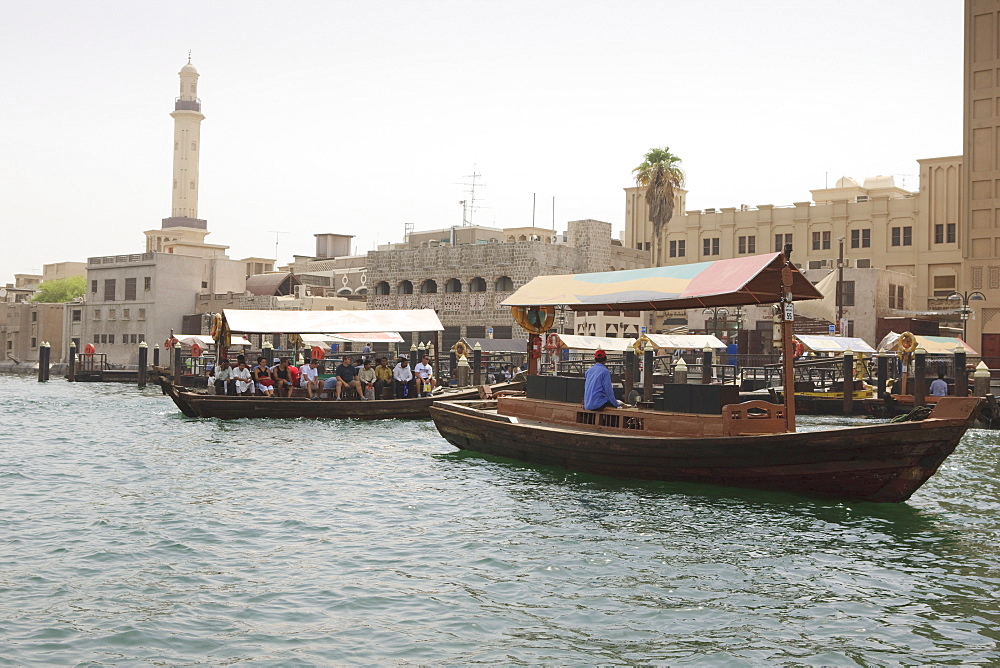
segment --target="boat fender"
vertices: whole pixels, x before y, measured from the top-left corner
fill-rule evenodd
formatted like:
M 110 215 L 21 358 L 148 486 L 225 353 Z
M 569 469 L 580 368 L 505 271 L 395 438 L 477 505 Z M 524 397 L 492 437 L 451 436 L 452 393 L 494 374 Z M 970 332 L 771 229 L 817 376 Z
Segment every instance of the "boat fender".
M 911 353 L 915 351 L 918 346 L 916 338 L 911 332 L 908 331 L 903 333 L 900 337 L 898 345 L 900 350 L 905 353 Z

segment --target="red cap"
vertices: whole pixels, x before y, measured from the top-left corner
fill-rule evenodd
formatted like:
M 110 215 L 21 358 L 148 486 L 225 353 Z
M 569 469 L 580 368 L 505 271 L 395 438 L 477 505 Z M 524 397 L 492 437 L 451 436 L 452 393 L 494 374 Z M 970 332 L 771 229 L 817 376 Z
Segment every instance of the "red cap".
M 599 349 L 595 352 L 594 356 L 595 360 L 600 359 L 606 359 L 607 355 L 605 351 L 601 349 Z

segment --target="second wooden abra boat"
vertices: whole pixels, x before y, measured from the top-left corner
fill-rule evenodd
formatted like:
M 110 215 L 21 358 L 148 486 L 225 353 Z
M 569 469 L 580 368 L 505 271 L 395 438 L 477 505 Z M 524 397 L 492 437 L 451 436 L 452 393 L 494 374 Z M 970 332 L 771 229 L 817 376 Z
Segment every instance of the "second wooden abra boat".
M 941 465 L 974 421 L 982 405 L 978 398 L 942 397 L 927 420 L 796 433 L 794 400 L 787 396 L 783 405 L 759 401 L 724 406 L 717 415 L 701 415 L 634 408 L 590 411 L 577 404 L 539 399 L 506 397 L 492 402 L 443 402 L 429 408 L 439 432 L 456 447 L 544 465 L 621 478 L 696 482 L 883 502 L 900 502 L 910 497 Z M 790 262 L 791 247 L 786 252 L 690 265 L 584 275 L 539 277 L 525 285 L 503 303 L 523 309 L 564 305 L 576 310 L 605 310 L 666 309 L 780 303 L 783 350 L 790 351 L 792 342 L 793 300 L 821 297 Z M 791 355 L 785 354 L 782 372 L 785 387 L 794 387 Z
M 227 420 L 245 418 L 369 419 L 425 419 L 430 417 L 429 408 L 435 402 L 443 400 L 468 400 L 479 396 L 478 388 L 440 392 L 431 397 L 361 401 L 357 399 L 335 400 L 331 399 L 311 400 L 304 398 L 272 397 L 259 396 L 239 397 L 212 395 L 187 391 L 166 380 L 160 380 L 161 387 L 183 414 L 189 417 L 214 418 Z M 494 390 L 515 389 L 523 388 L 523 383 L 512 383 L 501 386 L 495 386 Z

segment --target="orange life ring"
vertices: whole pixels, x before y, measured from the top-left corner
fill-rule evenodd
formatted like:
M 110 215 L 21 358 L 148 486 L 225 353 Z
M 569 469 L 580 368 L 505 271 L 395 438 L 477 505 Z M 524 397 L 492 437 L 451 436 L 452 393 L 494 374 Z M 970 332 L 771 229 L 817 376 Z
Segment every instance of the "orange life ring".
M 168 337 L 164 343 L 164 349 L 172 349 L 179 341 L 174 337 Z
M 321 360 L 325 359 L 325 352 L 322 347 L 317 345 L 312 347 L 310 353 L 312 359 Z
M 87 343 L 84 347 L 83 351 L 86 356 L 92 356 L 96 351 L 95 347 L 92 343 Z
M 200 357 L 203 351 L 201 346 L 196 342 L 191 345 L 191 357 Z
M 223 323 L 221 314 L 215 313 L 212 319 L 211 336 L 213 339 L 217 339 L 221 333 Z
M 912 353 L 917 349 L 918 345 L 916 338 L 911 332 L 908 331 L 901 334 L 898 344 L 900 350 L 905 353 Z
M 463 341 L 459 341 L 453 346 L 452 350 L 455 352 L 456 358 L 463 357 L 469 358 L 469 350 L 467 345 Z
M 551 351 L 559 350 L 559 337 L 557 333 L 548 333 L 546 341 L 546 348 Z
M 797 359 L 801 357 L 804 353 L 805 349 L 803 344 L 800 340 L 795 340 L 793 350 L 793 359 Z

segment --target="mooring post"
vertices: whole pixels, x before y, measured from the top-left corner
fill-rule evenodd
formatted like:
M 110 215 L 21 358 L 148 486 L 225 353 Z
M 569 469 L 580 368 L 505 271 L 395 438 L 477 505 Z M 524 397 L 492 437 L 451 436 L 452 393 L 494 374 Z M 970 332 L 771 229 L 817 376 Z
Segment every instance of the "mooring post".
M 978 397 L 984 397 L 990 394 L 990 389 L 991 373 L 985 362 L 981 361 L 977 366 L 974 375 L 974 395 Z
M 51 366 L 51 342 L 45 342 L 45 348 L 46 350 L 45 355 L 46 359 L 45 366 L 45 379 L 47 382 L 50 378 Z
M 38 369 L 37 382 L 43 382 L 46 380 L 45 375 L 45 371 L 46 363 L 45 359 L 46 349 L 46 344 L 44 341 L 39 345 L 38 360 Z
M 458 387 L 464 387 L 468 386 L 469 374 L 469 364 L 466 357 L 464 355 L 459 357 L 456 364 L 457 380 Z
M 643 350 L 643 402 L 653 402 L 654 382 L 655 360 L 655 349 L 652 343 L 647 339 L 646 343 Z
M 964 397 L 968 396 L 968 375 L 966 370 L 967 354 L 965 347 L 959 344 L 954 351 L 955 369 L 955 396 Z
M 625 365 L 623 381 L 623 392 L 626 398 L 631 394 L 635 386 L 635 350 L 630 346 L 625 352 Z
M 76 344 L 72 339 L 69 346 L 68 361 L 68 370 L 67 377 L 70 382 L 75 382 L 76 359 L 77 355 Z
M 480 344 L 478 341 L 473 348 L 473 367 L 472 372 L 473 380 L 473 384 L 478 387 L 482 384 L 482 349 Z
M 922 405 L 926 402 L 926 396 L 927 392 L 926 383 L 926 350 L 919 347 L 914 352 L 914 379 L 912 395 L 913 395 L 914 407 Z
M 853 413 L 854 368 L 854 356 L 853 351 L 849 350 L 844 352 L 843 361 L 843 415 L 848 416 Z
M 877 384 L 876 397 L 881 398 L 885 395 L 886 391 L 890 356 L 884 353 L 877 353 Z
M 703 350 L 702 373 L 702 384 L 711 384 L 712 380 L 712 365 L 713 353 L 712 348 L 706 345 Z
M 139 343 L 138 356 L 138 369 L 137 380 L 139 388 L 144 388 L 147 383 L 147 368 L 148 346 L 144 340 Z
M 673 382 L 676 384 L 687 384 L 688 380 L 688 367 L 683 357 L 679 357 L 674 366 L 673 377 Z
M 159 366 L 160 362 L 159 358 L 160 356 L 160 348 L 158 344 L 154 344 L 153 353 L 153 360 L 152 362 L 153 366 Z
M 181 378 L 182 366 L 181 353 L 182 355 L 181 345 L 179 341 L 173 345 L 173 368 L 174 384 L 179 386 Z

